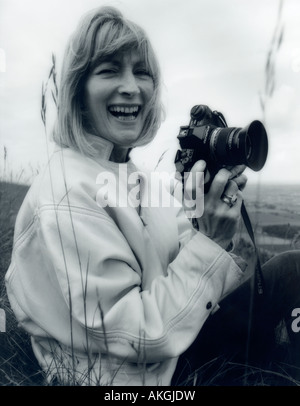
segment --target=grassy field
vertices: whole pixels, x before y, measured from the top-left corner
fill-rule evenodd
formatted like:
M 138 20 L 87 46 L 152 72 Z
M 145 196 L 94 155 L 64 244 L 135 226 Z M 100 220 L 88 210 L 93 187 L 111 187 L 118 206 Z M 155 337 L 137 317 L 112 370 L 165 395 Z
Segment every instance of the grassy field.
M 13 231 L 16 215 L 29 187 L 21 185 L 0 182 L 0 244 L 1 248 L 0 263 L 0 310 L 4 310 L 6 317 L 6 331 L 0 332 L 0 386 L 8 385 L 17 386 L 36 386 L 45 384 L 44 377 L 39 369 L 31 349 L 29 337 L 23 331 L 18 328 L 17 323 L 9 305 L 4 284 L 4 276 L 10 264 L 13 236 Z M 282 250 L 299 248 L 300 223 L 298 207 L 298 195 L 294 196 L 293 203 L 288 205 L 289 209 L 285 209 L 282 199 L 276 203 L 271 196 L 264 198 L 273 203 L 258 201 L 254 192 L 250 190 L 247 198 L 248 208 L 258 239 L 261 252 L 262 263 Z M 253 255 L 253 247 L 245 231 L 241 229 L 240 240 L 236 249 L 243 256 L 247 259 Z M 232 366 L 220 363 L 217 375 L 206 384 L 222 385 L 224 375 L 232 372 Z M 268 385 L 269 383 L 262 375 L 260 371 L 253 371 L 259 378 L 256 385 Z M 281 375 L 275 380 L 275 385 L 291 385 L 290 381 Z M 274 378 L 270 384 L 274 385 Z
M 10 263 L 13 240 L 13 231 L 16 215 L 28 189 L 26 186 L 0 182 L 0 205 L 1 209 L 0 216 L 0 245 L 1 249 L 0 262 L 0 307 L 5 313 L 6 318 L 3 330 L 0 334 L 0 385 L 34 386 L 43 384 L 43 377 L 39 370 L 33 354 L 31 348 L 29 337 L 23 331 L 18 328 L 16 320 L 10 308 L 4 284 L 4 277 Z

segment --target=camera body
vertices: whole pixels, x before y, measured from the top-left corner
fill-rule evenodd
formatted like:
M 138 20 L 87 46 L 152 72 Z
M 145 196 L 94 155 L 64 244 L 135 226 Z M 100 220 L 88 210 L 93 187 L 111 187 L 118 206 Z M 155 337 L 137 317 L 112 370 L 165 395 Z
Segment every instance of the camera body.
M 259 171 L 264 165 L 266 161 L 268 152 L 268 140 L 266 131 L 263 125 L 260 121 L 256 120 L 252 122 L 246 127 L 242 128 L 238 127 L 228 127 L 225 119 L 221 112 L 212 111 L 207 105 L 196 105 L 191 109 L 190 116 L 191 118 L 188 126 L 181 126 L 178 138 L 180 144 L 181 150 L 178 150 L 175 159 L 176 170 L 184 177 L 184 173 L 189 172 L 197 160 L 206 160 L 206 169 L 210 175 L 210 180 L 205 183 L 205 192 L 207 191 L 214 176 L 221 168 L 239 165 L 245 165 L 255 171 Z

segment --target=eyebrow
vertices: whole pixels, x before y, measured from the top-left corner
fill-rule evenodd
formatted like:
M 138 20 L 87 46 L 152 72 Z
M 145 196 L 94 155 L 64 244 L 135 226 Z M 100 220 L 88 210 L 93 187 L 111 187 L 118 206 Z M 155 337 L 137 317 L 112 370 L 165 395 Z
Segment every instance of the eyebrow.
M 102 64 L 107 63 L 111 63 L 120 65 L 120 62 L 118 62 L 111 57 L 112 56 L 108 56 L 106 57 L 99 57 L 94 59 L 94 60 L 92 59 L 90 67 L 90 71 L 92 71 L 97 67 Z
M 109 56 L 96 58 L 91 64 L 90 71 L 92 71 L 102 64 L 109 63 L 114 65 L 115 66 L 120 67 L 122 64 L 122 58 L 120 58 L 114 55 L 115 56 Z M 143 58 L 139 59 L 134 63 L 134 67 L 147 67 L 147 63 L 142 59 Z

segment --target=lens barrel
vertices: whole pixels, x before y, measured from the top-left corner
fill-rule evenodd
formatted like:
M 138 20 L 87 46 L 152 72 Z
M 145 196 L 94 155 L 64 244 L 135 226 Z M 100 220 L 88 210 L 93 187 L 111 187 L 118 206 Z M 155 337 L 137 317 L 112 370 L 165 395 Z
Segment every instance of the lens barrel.
M 242 128 L 233 127 L 229 128 L 216 127 L 212 126 L 209 136 L 209 150 L 212 161 L 213 161 L 220 166 L 227 165 L 236 165 L 243 164 L 255 171 L 261 170 L 266 161 L 268 153 L 268 140 L 266 131 L 261 121 L 255 120 L 246 127 Z

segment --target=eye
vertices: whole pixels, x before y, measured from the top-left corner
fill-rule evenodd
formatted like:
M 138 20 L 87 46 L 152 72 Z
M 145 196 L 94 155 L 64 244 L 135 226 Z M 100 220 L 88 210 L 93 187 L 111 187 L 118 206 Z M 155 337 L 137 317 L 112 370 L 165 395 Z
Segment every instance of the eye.
M 144 63 L 137 63 L 133 70 L 133 72 L 135 75 L 142 76 L 151 76 L 149 69 L 148 70 Z
M 151 78 L 152 76 L 150 72 L 145 68 L 139 68 L 135 70 L 134 74 L 140 77 Z
M 119 67 L 117 64 L 110 62 L 103 62 L 101 63 L 100 63 L 95 67 L 94 72 L 97 75 L 111 75 L 115 74 L 119 72 Z
M 114 74 L 118 72 L 117 68 L 99 68 L 101 69 L 97 69 L 96 72 L 97 75 L 107 75 Z

